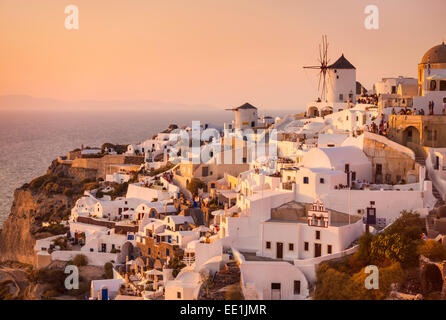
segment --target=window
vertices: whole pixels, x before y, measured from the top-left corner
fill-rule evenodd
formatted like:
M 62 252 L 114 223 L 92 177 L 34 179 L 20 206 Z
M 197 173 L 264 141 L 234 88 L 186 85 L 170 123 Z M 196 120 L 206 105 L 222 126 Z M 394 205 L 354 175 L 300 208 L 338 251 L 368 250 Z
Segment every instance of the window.
M 247 161 L 246 157 L 243 157 L 243 163 L 247 163 Z
M 304 251 L 309 251 L 309 243 L 308 242 L 304 242 Z
M 166 256 L 170 256 L 170 250 L 168 249 L 166 249 Z
M 336 79 L 339 79 L 339 75 L 338 76 L 337 74 Z
M 440 80 L 440 91 L 446 91 L 446 81 L 444 80 Z
M 436 140 L 437 138 L 437 131 L 435 130 L 428 130 L 428 140 Z
M 376 174 L 382 174 L 382 164 L 376 164 Z
M 177 292 L 177 299 L 181 299 L 181 292 Z
M 325 182 L 324 178 L 320 178 L 320 183 L 322 184 L 326 183 Z
M 332 254 L 332 245 L 327 245 L 327 254 Z
M 289 243 L 289 251 L 294 251 L 294 243 Z
M 255 127 L 255 122 L 253 120 L 251 123 L 251 127 Z
M 274 290 L 280 290 L 281 288 L 281 284 L 279 283 L 271 283 L 271 289 Z
M 391 93 L 394 94 L 396 93 L 396 86 L 392 86 L 391 89 Z
M 305 184 L 309 184 L 309 177 L 304 177 L 303 180 L 304 185 Z
M 294 293 L 295 295 L 299 295 L 301 290 L 300 291 L 301 287 L 301 282 L 299 280 L 295 280 L 294 283 Z
M 320 240 L 320 231 L 319 230 L 315 232 L 315 236 L 317 240 Z
M 202 167 L 202 176 L 204 177 L 208 176 L 208 167 Z
M 344 100 L 343 95 L 344 94 L 339 94 L 339 100 L 342 101 Z
M 148 254 L 150 257 L 151 253 L 151 248 L 148 248 Z
M 353 171 L 351 177 L 352 181 L 355 181 L 356 179 L 356 172 Z
M 271 243 L 272 242 L 268 241 L 266 243 L 266 249 L 271 249 Z

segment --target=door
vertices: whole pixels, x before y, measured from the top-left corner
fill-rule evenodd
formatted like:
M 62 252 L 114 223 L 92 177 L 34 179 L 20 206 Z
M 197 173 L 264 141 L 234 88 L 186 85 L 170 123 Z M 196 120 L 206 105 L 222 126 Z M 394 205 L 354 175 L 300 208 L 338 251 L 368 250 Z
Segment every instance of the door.
M 276 258 L 278 259 L 282 259 L 283 257 L 283 243 L 279 242 L 277 242 L 276 249 Z
M 349 164 L 345 164 L 345 172 L 347 175 L 347 186 L 351 187 L 350 186 L 350 169 Z
M 271 300 L 281 300 L 281 284 L 279 283 L 271 283 Z
M 101 249 L 102 252 L 106 252 L 106 244 L 104 243 L 102 243 L 101 247 L 102 251 Z
M 314 252 L 314 257 L 320 257 L 321 255 L 321 244 L 319 243 L 315 243 Z
M 102 288 L 101 291 L 101 300 L 108 300 L 108 288 Z

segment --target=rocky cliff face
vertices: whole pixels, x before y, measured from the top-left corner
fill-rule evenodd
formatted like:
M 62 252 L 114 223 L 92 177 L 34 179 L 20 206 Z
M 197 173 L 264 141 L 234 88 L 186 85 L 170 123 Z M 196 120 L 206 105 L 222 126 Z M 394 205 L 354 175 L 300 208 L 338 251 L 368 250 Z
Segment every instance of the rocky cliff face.
M 16 190 L 14 194 L 14 199 L 10 215 L 3 225 L 0 231 L 0 262 L 9 261 L 17 261 L 22 263 L 35 264 L 34 246 L 36 239 L 39 239 L 58 234 L 64 233 L 68 230 L 58 223 L 63 219 L 67 219 L 74 204 L 77 198 L 82 195 L 85 184 L 92 181 L 80 181 L 79 176 L 72 174 L 70 165 L 64 165 L 54 161 L 49 168 L 47 174 L 38 178 Z M 42 227 L 42 222 L 52 222 L 55 224 L 50 227 Z

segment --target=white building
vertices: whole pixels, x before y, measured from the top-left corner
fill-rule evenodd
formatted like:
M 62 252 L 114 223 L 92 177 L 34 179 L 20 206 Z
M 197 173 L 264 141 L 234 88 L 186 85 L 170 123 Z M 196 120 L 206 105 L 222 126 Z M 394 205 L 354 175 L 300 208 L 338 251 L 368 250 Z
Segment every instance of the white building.
M 233 129 L 245 129 L 257 127 L 258 115 L 257 108 L 248 103 L 246 103 L 241 106 L 236 108 L 230 109 L 226 109 L 235 112 L 235 120 L 228 124 L 225 123 L 224 129 L 232 130 Z

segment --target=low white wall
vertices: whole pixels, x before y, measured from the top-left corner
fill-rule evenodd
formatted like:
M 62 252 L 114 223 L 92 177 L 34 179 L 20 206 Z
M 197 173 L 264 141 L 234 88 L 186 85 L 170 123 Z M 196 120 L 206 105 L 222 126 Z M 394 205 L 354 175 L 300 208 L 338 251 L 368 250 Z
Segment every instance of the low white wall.
M 158 190 L 141 186 L 134 184 L 130 184 L 128 187 L 128 192 L 127 190 L 126 198 L 135 198 L 144 200 L 149 201 L 153 201 L 154 198 L 157 198 L 159 202 L 160 201 L 165 200 L 169 198 L 169 193 L 168 191 Z
M 385 191 L 377 190 L 351 190 L 349 195 L 349 190 L 334 190 L 329 193 L 321 196 L 321 198 L 327 208 L 342 212 L 349 213 L 349 198 L 350 200 L 350 210 L 351 214 L 358 214 L 358 210 L 366 210 L 366 208 L 370 206 L 370 201 L 375 201 L 375 205 L 377 218 L 386 218 L 386 223 L 389 224 L 398 218 L 402 210 L 416 210 L 424 207 L 424 194 L 420 191 L 397 191 L 389 190 Z
M 239 265 L 241 274 L 241 284 L 243 293 L 246 299 L 248 298 L 253 299 L 257 297 L 259 299 L 272 299 L 271 287 L 271 283 L 281 283 L 281 289 L 280 298 L 283 300 L 301 300 L 306 299 L 309 295 L 309 291 L 308 282 L 304 273 L 296 266 L 284 261 L 247 261 L 239 251 L 232 247 L 233 254 Z M 294 294 L 294 281 L 300 281 L 301 285 L 300 290 L 300 294 Z
M 96 266 L 102 266 L 106 263 L 112 261 L 117 261 L 117 254 L 105 253 L 92 252 L 72 251 L 65 251 L 60 250 L 51 252 L 51 259 L 53 260 L 68 261 L 74 258 L 76 255 L 81 254 L 85 255 L 88 259 L 88 264 Z

